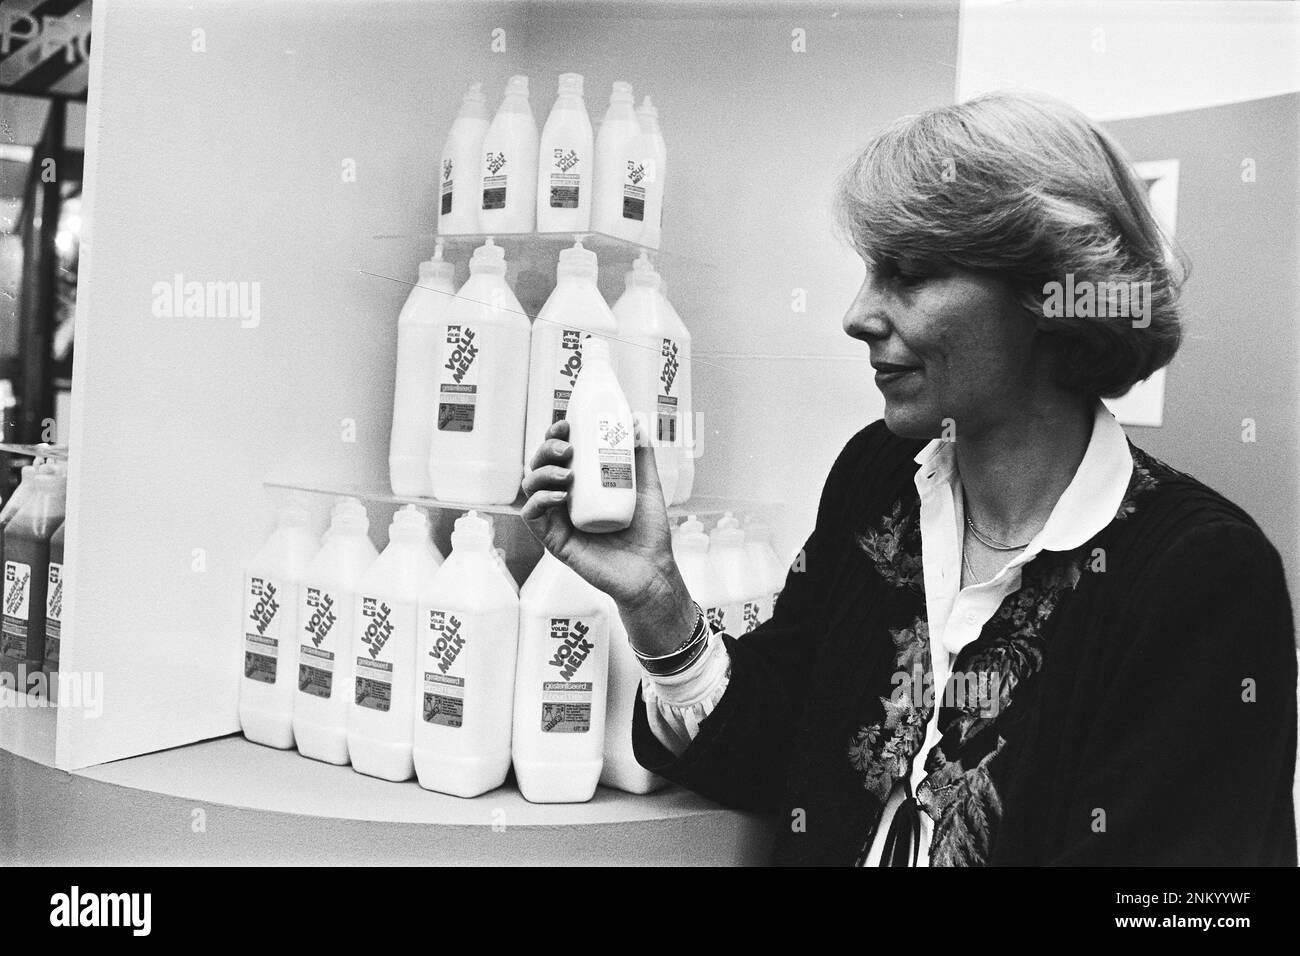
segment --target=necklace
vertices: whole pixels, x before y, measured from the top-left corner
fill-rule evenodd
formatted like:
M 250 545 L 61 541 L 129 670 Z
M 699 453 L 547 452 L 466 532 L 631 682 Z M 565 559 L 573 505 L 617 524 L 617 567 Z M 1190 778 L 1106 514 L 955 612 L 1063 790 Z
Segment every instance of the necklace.
M 1001 541 L 980 531 L 972 522 L 968 502 L 963 491 L 963 500 L 965 507 L 965 520 L 968 527 L 977 540 L 992 550 L 1001 551 L 1019 550 L 1027 547 L 1029 542 L 1017 545 Z

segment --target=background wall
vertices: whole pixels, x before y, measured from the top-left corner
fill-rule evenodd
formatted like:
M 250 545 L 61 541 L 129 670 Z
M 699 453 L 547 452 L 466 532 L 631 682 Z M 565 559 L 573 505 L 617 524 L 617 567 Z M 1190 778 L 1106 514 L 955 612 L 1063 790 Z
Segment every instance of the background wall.
M 1300 89 L 1300 5 L 1287 0 L 970 0 L 962 0 L 957 99 L 961 101 L 988 90 L 1025 86 L 1050 90 L 1097 120 L 1132 118 L 1276 96 Z
M 1300 228 L 1296 152 L 1300 139 L 1300 96 L 1291 94 L 1212 108 L 1115 122 L 1107 125 L 1135 160 L 1179 159 L 1178 239 L 1192 261 L 1191 279 L 1185 289 L 1186 338 L 1167 375 L 1164 424 L 1158 428 L 1128 427 L 1133 442 L 1214 487 L 1250 512 L 1281 552 L 1293 583 L 1300 580 L 1300 335 Z M 1254 441 L 1243 441 L 1243 420 L 1255 422 Z M 1253 161 L 1254 181 L 1243 181 L 1243 162 Z
M 107 671 L 102 719 L 59 712 L 59 764 L 81 766 L 236 731 L 242 567 L 269 531 L 272 498 L 261 484 L 270 478 L 385 485 L 396 319 L 419 260 L 433 250 L 435 159 L 467 83 L 481 79 L 493 102 L 514 71 L 533 75 L 534 114 L 543 122 L 560 71 L 585 72 L 592 116 L 602 115 L 612 79 L 627 79 L 658 102 L 670 149 L 664 268 L 674 298 L 696 337 L 698 401 L 706 433 L 697 491 L 783 498 L 790 504 L 777 541 L 790 551 L 810 526 L 822 479 L 843 442 L 882 410 L 862 347 L 845 338 L 838 323 L 861 277 L 861 265 L 830 234 L 828 206 L 834 176 L 872 128 L 903 112 L 952 100 L 957 4 L 535 4 L 194 2 L 104 0 L 95 6 L 88 151 L 91 174 L 80 286 L 69 561 L 73 568 L 62 666 L 68 671 Z M 237 318 L 155 316 L 154 284 L 183 281 L 257 282 L 261 322 L 245 329 Z

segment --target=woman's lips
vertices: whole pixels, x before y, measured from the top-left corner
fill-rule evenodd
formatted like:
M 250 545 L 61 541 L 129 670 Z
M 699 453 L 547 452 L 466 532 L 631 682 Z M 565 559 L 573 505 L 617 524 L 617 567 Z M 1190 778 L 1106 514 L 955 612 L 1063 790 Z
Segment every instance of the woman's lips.
M 919 367 L 897 365 L 890 363 L 880 363 L 872 366 L 876 369 L 875 382 L 879 388 L 899 382 L 916 372 L 920 371 Z

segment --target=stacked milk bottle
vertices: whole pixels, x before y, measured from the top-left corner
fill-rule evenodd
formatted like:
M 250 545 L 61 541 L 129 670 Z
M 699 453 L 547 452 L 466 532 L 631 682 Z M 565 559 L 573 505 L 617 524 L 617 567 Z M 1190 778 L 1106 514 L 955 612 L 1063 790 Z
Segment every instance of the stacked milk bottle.
M 693 474 L 693 420 L 690 334 L 675 309 L 663 293 L 661 279 L 644 252 L 625 276 L 626 290 L 612 309 L 617 325 L 617 368 L 635 417 L 654 446 L 656 463 L 666 502 L 673 505 L 688 500 Z
M 427 516 L 411 504 L 396 511 L 389 529 L 389 544 L 358 581 L 354 606 L 354 631 L 351 652 L 354 659 L 353 687 L 347 722 L 347 747 L 354 770 L 392 781 L 408 780 L 413 774 L 413 727 L 416 714 L 416 662 L 419 600 L 443 560 L 431 540 Z
M 656 249 L 660 243 L 667 156 L 658 110 L 648 96 L 636 107 L 630 83 L 615 81 L 599 132 L 594 136 L 584 97 L 584 76 L 567 72 L 559 77 L 556 99 L 539 136 L 531 104 L 528 76 L 510 76 L 499 107 L 489 122 L 481 82 L 470 85 L 447 137 L 440 159 L 439 234 L 558 232 L 601 232 Z
M 516 498 L 522 477 L 522 457 L 528 385 L 530 327 L 528 319 L 505 278 L 506 266 L 504 251 L 489 238 L 472 254 L 469 279 L 435 321 L 435 336 L 437 385 L 429 452 L 428 472 L 433 495 L 439 499 L 470 504 L 508 504 Z

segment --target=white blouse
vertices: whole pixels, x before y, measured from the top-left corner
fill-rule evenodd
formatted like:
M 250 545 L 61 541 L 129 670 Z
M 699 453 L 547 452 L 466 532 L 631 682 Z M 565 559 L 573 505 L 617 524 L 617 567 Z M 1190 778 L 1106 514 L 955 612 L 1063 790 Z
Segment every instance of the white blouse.
M 1022 567 L 1043 551 L 1069 551 L 1083 544 L 1113 520 L 1130 480 L 1133 464 L 1125 432 L 1101 401 L 1097 402 L 1089 445 L 1073 479 L 1062 494 L 1041 531 L 989 581 L 960 588 L 964 524 L 963 499 L 952 443 L 934 439 L 914 457 L 919 466 L 915 478 L 921 509 L 922 558 L 930 643 L 935 706 L 928 721 L 924 743 L 912 765 L 910 780 L 912 793 L 926 776 L 925 757 L 941 738 L 938 722 L 942 691 L 946 687 L 956 655 L 977 637 L 1005 598 L 1020 588 Z M 651 731 L 673 754 L 682 755 L 724 693 L 729 679 L 730 657 L 719 635 L 713 635 L 705 652 L 689 669 L 670 678 L 642 675 L 642 690 Z M 895 784 L 883 810 L 866 863 L 877 866 L 894 813 L 907 795 L 901 780 Z M 928 865 L 932 820 L 922 811 L 919 865 Z

